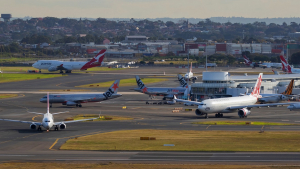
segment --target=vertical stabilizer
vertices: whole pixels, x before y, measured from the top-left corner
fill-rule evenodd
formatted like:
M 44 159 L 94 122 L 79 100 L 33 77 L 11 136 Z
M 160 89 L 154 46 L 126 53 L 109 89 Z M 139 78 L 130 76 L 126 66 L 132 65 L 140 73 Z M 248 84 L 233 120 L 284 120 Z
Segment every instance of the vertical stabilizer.
M 289 84 L 285 91 L 282 93 L 281 94 L 287 95 L 291 95 L 292 93 L 293 88 L 294 84 L 294 79 L 292 79 Z
M 252 63 L 249 58 L 245 55 L 243 55 L 244 60 L 246 65 L 250 65 Z
M 49 114 L 49 91 L 47 94 L 47 114 Z
M 120 80 L 116 80 L 106 92 L 104 93 L 103 94 L 106 99 L 110 98 L 113 94 L 117 94 L 119 86 Z
M 147 87 L 146 86 L 139 77 L 140 76 L 136 76 L 136 80 L 138 87 L 143 93 L 147 92 Z
M 251 94 L 250 95 L 255 97 L 258 98 L 260 94 L 261 85 L 263 73 L 260 73 L 258 77 L 257 81 L 253 90 Z

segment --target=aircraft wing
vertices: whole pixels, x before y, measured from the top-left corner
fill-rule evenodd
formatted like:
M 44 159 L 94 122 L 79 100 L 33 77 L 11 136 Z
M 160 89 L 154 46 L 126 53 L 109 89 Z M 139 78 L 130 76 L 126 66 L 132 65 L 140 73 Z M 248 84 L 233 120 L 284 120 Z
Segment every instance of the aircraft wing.
M 248 105 L 242 106 L 231 106 L 226 108 L 227 110 L 238 109 L 247 108 L 251 108 L 258 107 L 256 108 L 263 107 L 273 107 L 282 105 L 286 105 L 299 104 L 299 102 L 290 102 L 288 103 L 279 103 L 263 104 Z
M 190 103 L 190 104 L 199 105 L 204 104 L 202 102 L 192 101 L 180 99 L 177 99 L 175 95 L 174 97 L 174 100 L 177 102 Z
M 99 118 L 91 118 L 89 119 L 85 119 L 77 120 L 69 121 L 55 122 L 54 125 L 59 125 L 65 123 L 63 124 L 70 123 L 79 122 L 83 121 L 87 121 L 97 119 Z
M 65 66 L 62 64 L 58 66 L 57 65 L 57 70 L 72 70 L 71 66 Z
M 42 124 L 38 122 L 24 121 L 15 120 L 5 119 L 0 119 L 0 120 L 13 122 L 17 122 L 31 124 L 42 125 Z

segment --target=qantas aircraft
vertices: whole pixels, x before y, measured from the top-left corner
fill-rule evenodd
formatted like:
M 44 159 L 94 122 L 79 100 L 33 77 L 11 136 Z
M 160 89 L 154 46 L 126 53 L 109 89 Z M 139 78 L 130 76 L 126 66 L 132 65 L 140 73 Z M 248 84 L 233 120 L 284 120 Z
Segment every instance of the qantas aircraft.
M 191 61 L 190 71 L 187 73 L 186 73 L 184 77 L 186 78 L 184 79 L 188 81 L 191 80 L 194 82 L 198 79 L 198 77 L 193 75 L 195 74 L 192 73 L 192 63 Z
M 250 60 L 246 55 L 243 55 L 244 61 L 245 61 L 245 65 L 253 67 L 255 67 L 255 63 L 256 65 L 255 61 L 254 63 L 251 61 Z
M 139 77 L 140 76 L 136 76 L 136 80 L 138 87 L 139 88 L 133 89 L 136 91 L 147 94 L 152 98 L 152 96 L 164 96 L 163 100 L 164 100 L 168 99 L 166 98 L 173 99 L 173 95 L 187 95 L 188 87 L 190 92 L 191 91 L 190 88 L 182 76 L 179 73 L 178 78 L 178 79 L 181 85 L 180 87 L 146 87 L 146 86 Z
M 284 103 L 262 104 L 255 104 L 260 97 L 261 97 L 260 92 L 263 73 L 260 73 L 254 88 L 251 94 L 250 95 L 246 95 L 235 97 L 222 98 L 212 99 L 208 99 L 201 102 L 178 99 L 174 95 L 174 100 L 177 102 L 181 102 L 188 103 L 196 105 L 198 105 L 198 107 L 195 111 L 196 115 L 205 115 L 205 118 L 208 118 L 207 114 L 210 113 L 218 113 L 214 115 L 216 116 L 214 117 L 223 117 L 223 113 L 231 113 L 237 110 L 238 110 L 238 116 L 241 118 L 245 118 L 249 115 L 251 114 L 251 109 L 255 107 L 265 107 L 281 105 L 291 105 L 287 107 L 291 110 L 298 109 L 300 108 L 300 104 L 298 103 Z
M 283 71 L 284 71 L 288 73 L 299 74 L 300 73 L 300 69 L 295 69 L 290 66 L 287 62 L 285 58 L 284 59 L 283 55 L 280 55 L 281 63 L 282 61 L 282 65 L 283 69 L 282 67 Z
M 121 94 L 117 94 L 120 80 L 116 80 L 106 92 L 102 94 L 51 94 L 49 97 L 45 96 L 39 100 L 41 101 L 39 102 L 45 103 L 48 101 L 48 97 L 50 101 L 50 107 L 52 107 L 52 103 L 60 103 L 63 105 L 71 106 L 82 107 L 81 103 L 94 102 L 98 102 L 110 99 L 116 98 L 122 96 Z
M 60 73 L 63 73 L 63 70 L 65 70 L 65 73 L 71 73 L 72 70 L 86 70 L 89 68 L 100 66 L 103 60 L 105 55 L 106 49 L 104 49 L 100 51 L 94 58 L 87 62 L 76 62 L 52 60 L 40 60 L 36 62 L 32 65 L 33 67 L 39 69 L 40 74 L 41 73 L 41 69 L 46 69 L 51 72 L 60 70 Z
M 270 68 L 272 67 L 277 68 L 281 68 L 282 66 L 282 64 L 280 63 L 258 63 L 250 61 L 250 59 L 245 55 L 243 55 L 244 60 L 246 65 L 253 67 L 257 67 L 258 66 L 264 68 Z
M 47 113 L 45 113 L 43 118 L 42 122 L 26 121 L 13 120 L 7 119 L 0 119 L 0 120 L 14 122 L 26 123 L 30 124 L 30 129 L 35 129 L 39 131 L 41 131 L 41 126 L 45 128 L 48 132 L 54 125 L 54 130 L 65 129 L 66 129 L 66 123 L 72 123 L 77 122 L 91 120 L 96 119 L 98 118 L 85 119 L 69 121 L 55 122 L 54 121 L 53 115 L 57 114 L 66 113 L 64 112 L 60 112 L 51 114 L 50 112 L 49 114 L 49 99 L 47 101 Z M 33 113 L 38 114 L 44 114 L 42 113 L 37 113 L 33 112 Z M 46 94 L 49 95 L 49 94 L 50 93 Z M 48 98 L 50 97 L 46 97 Z

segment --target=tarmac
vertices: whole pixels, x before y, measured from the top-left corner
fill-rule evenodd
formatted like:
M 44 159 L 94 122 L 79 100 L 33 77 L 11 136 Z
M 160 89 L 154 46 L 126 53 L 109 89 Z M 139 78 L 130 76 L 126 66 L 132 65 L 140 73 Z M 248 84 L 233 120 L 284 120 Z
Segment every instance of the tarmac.
M 235 121 L 258 121 L 271 122 L 300 123 L 300 111 L 290 111 L 284 106 L 284 107 L 252 109 L 251 115 L 246 119 L 240 119 L 236 113 L 232 113 L 224 114 L 224 118 L 215 118 L 214 114 L 210 114 L 208 120 L 201 116 L 196 116 L 194 112 L 195 106 L 185 106 L 181 104 L 171 105 L 161 105 L 145 104 L 146 101 L 153 102 L 160 102 L 161 97 L 151 100 L 148 95 L 138 93 L 132 90 L 137 86 L 123 87 L 121 83 L 119 90 L 124 96 L 115 99 L 104 101 L 100 103 L 84 103 L 82 108 L 70 107 L 59 104 L 54 104 L 49 113 L 69 111 L 69 113 L 54 115 L 55 121 L 62 121 L 67 118 L 79 114 L 97 114 L 119 116 L 131 117 L 133 120 L 115 121 L 102 121 L 70 123 L 65 130 L 56 131 L 52 130 L 48 132 L 42 131 L 31 130 L 28 124 L 3 121 L 0 122 L 0 162 L 19 161 L 61 161 L 65 162 L 72 161 L 80 161 L 89 162 L 102 161 L 135 162 L 173 162 L 178 163 L 182 162 L 191 163 L 213 162 L 229 163 L 240 162 L 257 164 L 258 163 L 276 163 L 299 164 L 300 160 L 300 153 L 273 152 L 275 153 L 263 152 L 176 152 L 152 151 L 71 151 L 59 150 L 60 146 L 65 143 L 68 139 L 88 135 L 120 130 L 148 129 L 171 130 L 199 130 L 250 131 L 259 131 L 263 129 L 265 131 L 299 131 L 300 127 L 295 125 L 289 126 L 264 126 L 244 125 L 240 126 L 224 125 L 200 125 L 192 124 L 193 122 L 226 120 Z M 56 78 L 48 79 L 41 79 L 0 84 L 0 93 L 17 93 L 19 97 L 0 100 L 0 118 L 29 121 L 41 121 L 43 116 L 27 112 L 38 112 L 42 113 L 46 112 L 46 104 L 40 103 L 38 100 L 46 94 L 45 90 L 53 90 L 68 89 L 72 90 L 77 89 L 76 86 L 93 83 L 109 81 L 126 78 L 133 78 L 136 72 L 143 78 L 156 75 L 159 77 L 165 72 L 169 81 L 148 85 L 157 87 L 170 86 L 175 87 L 180 85 L 175 74 L 187 72 L 185 69 L 167 68 L 152 68 L 148 68 L 128 69 L 121 72 L 115 71 L 108 72 L 84 73 L 76 73 Z M 181 111 L 178 113 L 171 113 L 175 107 L 179 107 L 193 109 L 193 111 Z M 85 88 L 91 92 L 104 92 L 108 88 Z M 192 69 L 195 71 L 201 73 L 202 70 Z M 268 71 L 264 69 L 256 69 L 255 71 L 261 70 Z M 122 109 L 123 105 L 128 108 Z M 245 71 L 249 70 L 245 67 Z

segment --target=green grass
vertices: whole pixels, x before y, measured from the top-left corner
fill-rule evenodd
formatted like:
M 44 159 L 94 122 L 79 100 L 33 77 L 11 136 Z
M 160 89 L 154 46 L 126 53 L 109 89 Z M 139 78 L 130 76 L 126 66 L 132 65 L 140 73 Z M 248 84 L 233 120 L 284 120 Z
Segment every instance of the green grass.
M 73 117 L 67 118 L 69 119 L 78 120 L 85 119 L 94 118 L 98 118 L 93 120 L 94 121 L 109 121 L 114 120 L 112 121 L 121 120 L 133 120 L 133 118 L 127 117 L 113 116 L 101 115 L 99 119 L 99 115 L 97 114 L 79 114 L 81 115 L 77 115 Z
M 0 67 L 0 68 L 4 73 L 7 72 L 27 72 L 29 70 L 34 70 L 38 71 L 39 70 L 33 67 L 27 66 L 26 68 L 25 66 L 21 67 L 17 66 L 19 67 Z
M 52 78 L 56 77 L 60 77 L 63 75 L 51 74 L 22 74 L 2 73 L 4 74 L 0 74 L 0 83 L 12 82 L 23 81 L 36 79 L 40 78 L 38 79 Z
M 124 68 L 115 68 L 101 67 L 92 67 L 94 68 L 90 68 L 86 70 L 87 72 L 92 71 L 113 71 L 124 70 Z
M 227 151 L 242 152 L 246 151 L 271 152 L 300 152 L 299 142 L 300 136 L 300 131 L 267 132 L 261 133 L 257 131 L 205 131 L 183 130 L 156 130 L 146 129 L 144 130 L 123 130 L 97 134 L 88 136 L 79 137 L 76 139 L 71 139 L 62 145 L 60 149 L 67 150 L 117 150 L 162 151 Z M 156 140 L 140 140 L 140 137 L 156 137 Z M 162 146 L 165 144 L 173 144 L 176 146 Z
M 211 121 L 207 122 L 195 122 L 191 124 L 195 124 L 210 125 L 274 125 L 279 126 L 294 125 L 298 125 L 300 124 L 286 123 L 270 122 L 259 122 L 243 121 Z M 251 124 L 246 124 L 247 122 Z
M 199 164 L 185 163 L 181 164 L 176 162 L 177 163 L 172 163 L 168 162 L 164 163 L 160 162 L 159 164 L 151 163 L 145 163 L 147 164 L 139 163 L 122 163 L 102 162 L 97 163 L 69 162 L 35 162 L 37 163 L 29 162 L 6 162 L 0 164 L 0 169 L 9 169 L 13 168 L 26 169 L 38 168 L 47 169 L 79 169 L 88 168 L 92 169 L 92 168 L 115 169 L 201 169 L 257 169 L 286 169 L 284 168 L 290 169 L 299 168 L 299 165 L 261 165 L 239 164 Z
M 19 95 L 17 94 L 0 94 L 0 99 L 4 99 L 9 98 L 16 97 Z
M 99 83 L 89 84 L 78 86 L 75 87 L 81 87 L 85 88 L 90 87 L 110 87 L 114 81 L 106 81 L 108 82 L 103 82 Z M 120 86 L 135 86 L 137 85 L 136 80 L 135 78 L 132 78 L 128 79 L 124 79 L 120 80 Z M 152 83 L 156 83 L 164 81 L 166 81 L 169 79 L 157 78 L 144 78 L 146 79 L 142 79 L 143 83 L 147 84 Z

